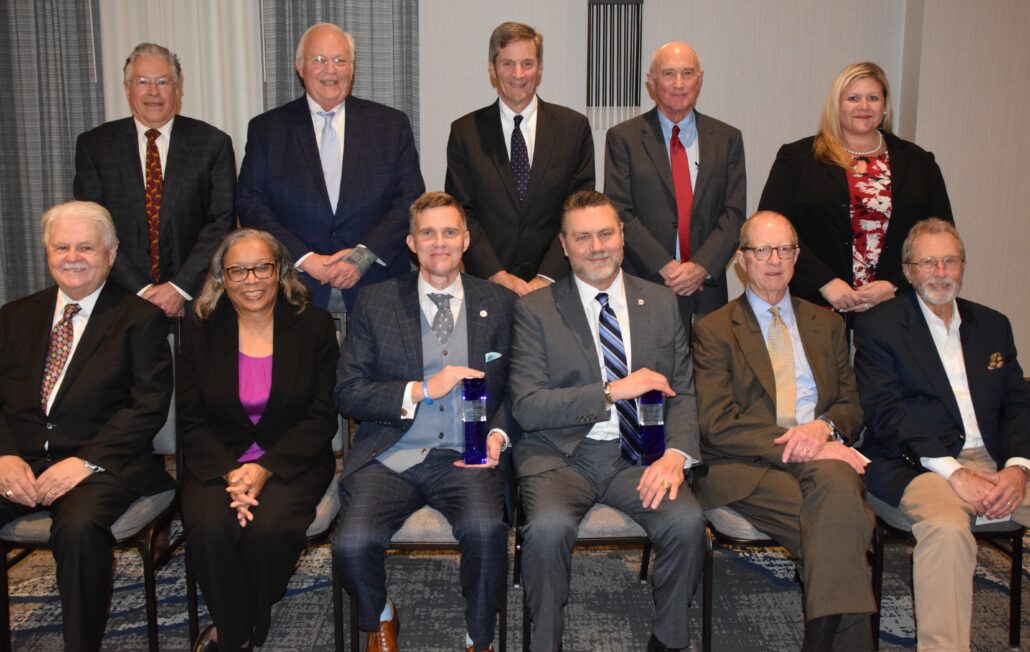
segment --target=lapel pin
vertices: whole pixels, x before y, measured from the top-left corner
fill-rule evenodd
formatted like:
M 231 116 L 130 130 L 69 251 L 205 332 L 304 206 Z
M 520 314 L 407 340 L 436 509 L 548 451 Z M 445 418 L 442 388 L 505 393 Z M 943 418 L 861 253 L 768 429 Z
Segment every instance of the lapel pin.
M 488 311 L 484 309 L 479 312 L 480 317 L 482 317 L 484 318 L 488 316 Z
M 638 298 L 637 303 L 641 306 L 645 305 L 645 300 L 642 298 Z
M 990 355 L 989 360 L 987 367 L 988 370 L 992 370 L 999 369 L 1005 366 L 1004 360 L 1000 352 L 995 352 Z

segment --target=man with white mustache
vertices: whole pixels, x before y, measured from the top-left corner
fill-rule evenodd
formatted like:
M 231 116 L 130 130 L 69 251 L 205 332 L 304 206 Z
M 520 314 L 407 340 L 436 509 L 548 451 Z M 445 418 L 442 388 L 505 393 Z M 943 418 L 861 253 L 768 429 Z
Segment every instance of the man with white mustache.
M 49 270 L 57 285 L 0 307 L 0 525 L 32 512 L 48 511 L 52 521 L 49 544 L 53 553 L 62 608 L 65 650 L 94 651 L 101 647 L 112 591 L 113 538 L 110 527 L 137 498 L 175 488 L 172 480 L 152 453 L 151 440 L 166 420 L 173 385 L 167 321 L 162 310 L 108 279 L 119 247 L 110 213 L 96 203 L 74 201 L 52 207 L 41 220 Z
M 855 368 L 868 430 L 863 451 L 872 461 L 866 471 L 867 489 L 873 497 L 896 507 L 911 520 L 916 543 L 913 555 L 914 596 L 918 647 L 922 650 L 970 650 L 973 584 L 977 545 L 969 529 L 973 518 L 1011 519 L 1030 527 L 1030 502 L 1027 487 L 1030 470 L 1030 401 L 1008 318 L 990 308 L 959 298 L 965 266 L 965 248 L 953 224 L 934 217 L 915 224 L 902 246 L 903 272 L 915 290 L 883 303 L 857 318 L 855 326 Z
M 333 24 L 319 23 L 309 28 L 300 39 L 294 63 L 306 94 L 251 120 L 235 199 L 241 225 L 269 231 L 288 248 L 310 289 L 313 305 L 344 313 L 362 286 L 403 275 L 411 269 L 405 239 L 408 229 L 408 207 L 425 190 L 409 118 L 397 109 L 351 96 L 355 65 L 354 37 Z

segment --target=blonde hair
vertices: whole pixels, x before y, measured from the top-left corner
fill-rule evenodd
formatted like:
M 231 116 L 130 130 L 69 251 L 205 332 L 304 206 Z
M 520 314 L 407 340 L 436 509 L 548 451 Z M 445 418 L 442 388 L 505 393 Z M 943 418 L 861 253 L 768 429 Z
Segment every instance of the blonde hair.
M 813 145 L 813 154 L 817 160 L 847 169 L 851 168 L 853 164 L 852 156 L 846 151 L 839 118 L 841 100 L 849 85 L 857 79 L 872 78 L 881 86 L 884 101 L 885 113 L 879 129 L 886 133 L 890 133 L 892 128 L 892 112 L 890 87 L 884 71 L 877 64 L 870 62 L 860 62 L 849 65 L 840 72 L 834 81 L 826 98 L 820 120 L 820 126 Z

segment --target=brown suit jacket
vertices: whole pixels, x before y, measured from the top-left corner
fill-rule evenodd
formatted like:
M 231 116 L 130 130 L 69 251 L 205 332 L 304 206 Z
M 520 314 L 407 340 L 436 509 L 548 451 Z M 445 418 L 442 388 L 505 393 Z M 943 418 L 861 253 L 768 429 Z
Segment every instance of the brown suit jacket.
M 740 500 L 752 492 L 769 467 L 788 467 L 781 460 L 783 447 L 772 442 L 786 430 L 776 424 L 775 382 L 770 358 L 757 320 L 746 297 L 742 296 L 695 323 L 693 331 L 693 349 L 701 438 L 701 451 L 708 468 L 707 474 L 698 480 L 698 493 L 704 508 L 709 509 Z M 818 392 L 815 415 L 829 417 L 846 440 L 853 441 L 863 424 L 854 374 L 849 363 L 843 320 L 834 313 L 797 298 L 791 298 L 804 350 L 814 376 Z

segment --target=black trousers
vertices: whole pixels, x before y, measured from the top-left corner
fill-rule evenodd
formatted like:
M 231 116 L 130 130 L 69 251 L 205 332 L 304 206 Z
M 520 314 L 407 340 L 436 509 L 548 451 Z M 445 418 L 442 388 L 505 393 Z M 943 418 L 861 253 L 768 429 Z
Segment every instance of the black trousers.
M 270 609 L 284 594 L 300 554 L 307 547 L 306 532 L 315 515 L 315 509 L 332 478 L 332 467 L 319 464 L 289 482 L 273 475 L 258 497 L 259 506 L 251 510 L 255 519 L 242 528 L 236 520 L 236 510 L 229 507 L 230 501 L 225 482 L 220 478 L 203 483 L 188 473 L 182 488 L 182 508 L 189 560 L 217 629 L 220 649 L 238 649 L 249 641 L 261 646 L 265 641 L 270 625 Z

